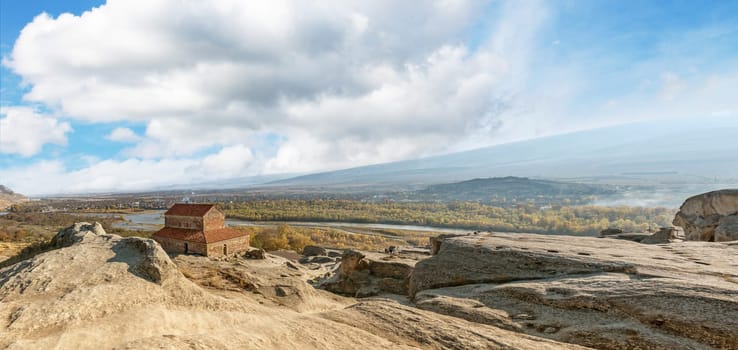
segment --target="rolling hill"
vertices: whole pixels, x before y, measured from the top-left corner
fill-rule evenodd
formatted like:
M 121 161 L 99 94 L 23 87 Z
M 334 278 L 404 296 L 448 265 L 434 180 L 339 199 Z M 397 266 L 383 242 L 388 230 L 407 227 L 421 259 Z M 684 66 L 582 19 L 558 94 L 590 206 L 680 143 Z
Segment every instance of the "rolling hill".
M 618 194 L 619 190 L 614 186 L 573 183 L 515 177 L 500 177 L 498 178 L 481 178 L 455 183 L 432 185 L 423 190 L 415 191 L 412 196 L 415 200 L 449 201 L 472 201 L 494 203 L 498 204 L 524 201 L 542 204 L 555 203 L 560 203 L 566 200 L 572 201 L 576 204 L 584 204 L 598 197 L 610 197 Z

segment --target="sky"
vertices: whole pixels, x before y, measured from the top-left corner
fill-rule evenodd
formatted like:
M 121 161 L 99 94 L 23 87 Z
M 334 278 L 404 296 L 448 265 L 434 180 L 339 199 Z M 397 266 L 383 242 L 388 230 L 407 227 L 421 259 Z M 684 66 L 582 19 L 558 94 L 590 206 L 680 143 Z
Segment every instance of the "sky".
M 2 0 L 0 6 L 0 183 L 27 195 L 129 191 L 258 175 L 314 172 L 429 156 L 592 128 L 644 121 L 696 120 L 708 123 L 711 117 L 738 118 L 738 1 L 564 1 L 488 1 L 442 0 L 420 2 L 328 0 L 313 4 L 295 0 L 245 1 L 151 0 L 69 1 L 47 0 Z

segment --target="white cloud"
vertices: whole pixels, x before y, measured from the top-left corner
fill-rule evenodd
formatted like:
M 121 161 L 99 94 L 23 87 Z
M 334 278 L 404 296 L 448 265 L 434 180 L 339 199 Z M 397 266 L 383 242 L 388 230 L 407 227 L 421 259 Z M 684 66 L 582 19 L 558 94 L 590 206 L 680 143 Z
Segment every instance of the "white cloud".
M 4 183 L 18 192 L 28 195 L 38 195 L 118 191 L 138 191 L 160 187 L 194 184 L 231 178 L 244 175 L 251 163 L 252 157 L 250 150 L 242 145 L 235 145 L 221 149 L 218 153 L 200 158 L 169 158 L 154 160 L 132 158 L 123 160 L 109 160 L 87 159 L 85 165 L 78 169 L 68 169 L 62 161 L 54 160 L 43 160 L 31 164 L 0 169 L 0 178 Z
M 106 4 L 78 16 L 64 14 L 55 19 L 42 13 L 26 26 L 3 64 L 22 77 L 30 90 L 23 98 L 43 105 L 68 119 L 96 123 L 133 122 L 147 125 L 142 135 L 121 127 L 106 135 L 110 141 L 131 143 L 120 155 L 132 159 L 92 161 L 86 172 L 66 170 L 60 163 L 49 174 L 60 178 L 59 184 L 81 190 L 126 189 L 212 177 L 332 169 L 417 157 L 573 130 L 643 119 L 706 114 L 735 114 L 738 109 L 733 91 L 736 80 L 735 64 L 727 74 L 685 73 L 687 68 L 669 65 L 671 57 L 653 56 L 649 62 L 635 61 L 648 55 L 639 52 L 621 63 L 610 41 L 601 41 L 602 32 L 573 35 L 546 26 L 561 20 L 547 2 L 514 0 L 490 3 L 470 0 L 442 0 L 423 2 L 328 0 L 313 5 L 297 0 L 255 1 L 135 0 L 109 0 Z M 54 134 L 31 135 L 31 146 L 23 146 L 25 154 L 36 154 L 43 143 L 62 143 L 70 124 L 57 122 Z M 156 172 L 149 179 L 128 180 L 127 171 Z M 70 176 L 90 176 L 97 173 L 106 175 L 87 185 Z M 260 135 L 276 135 L 274 143 L 265 147 Z M 637 85 L 643 79 L 657 80 L 665 70 L 660 83 Z M 4 153 L 21 148 L 17 138 L 10 149 L 3 143 Z M 678 48 L 683 46 L 678 34 L 672 36 Z M 577 44 L 584 44 L 575 52 L 567 51 Z M 118 171 L 113 173 L 102 169 L 103 165 Z M 202 156 L 208 149 L 220 151 Z
M 117 142 L 122 142 L 131 143 L 139 141 L 142 138 L 129 128 L 121 127 L 116 127 L 106 138 L 109 140 Z
M 242 145 L 234 145 L 222 148 L 218 153 L 207 156 L 203 159 L 198 166 L 203 173 L 216 176 L 220 178 L 237 177 L 235 176 L 244 175 L 253 160 L 253 156 L 250 149 Z
M 188 156 L 208 148 L 247 143 L 257 133 L 273 133 L 284 137 L 278 156 L 298 151 L 298 158 L 316 161 L 288 164 L 282 159 L 275 159 L 262 169 L 281 169 L 286 171 L 354 165 L 353 161 L 377 162 L 413 156 L 418 150 L 427 154 L 446 150 L 467 133 L 499 116 L 488 107 L 495 104 L 499 90 L 506 88 L 505 75 L 515 64 L 506 57 L 506 44 L 521 45 L 511 38 L 495 45 L 495 52 L 486 44 L 472 52 L 463 43 L 463 35 L 485 4 L 473 1 L 436 1 L 422 6 L 385 1 L 336 1 L 308 6 L 298 1 L 259 2 L 143 1 L 112 1 L 80 16 L 62 15 L 55 19 L 42 14 L 25 27 L 4 64 L 23 77 L 31 88 L 25 99 L 57 107 L 64 116 L 92 122 L 137 121 L 148 123 L 144 136 L 120 129 L 107 136 L 110 140 L 135 143 L 123 155 L 146 159 Z M 344 146 L 361 152 L 321 151 L 321 147 L 331 151 Z M 402 148 L 392 152 L 381 152 L 387 144 Z M 527 17 L 526 28 L 536 26 Z M 315 142 L 301 143 L 311 137 Z
M 11 154 L 18 154 L 25 157 L 28 157 L 39 153 L 45 144 L 52 144 L 65 145 L 67 141 L 66 134 L 72 130 L 68 122 L 60 122 L 55 118 L 41 114 L 29 107 L 1 107 L 0 113 L 0 153 Z

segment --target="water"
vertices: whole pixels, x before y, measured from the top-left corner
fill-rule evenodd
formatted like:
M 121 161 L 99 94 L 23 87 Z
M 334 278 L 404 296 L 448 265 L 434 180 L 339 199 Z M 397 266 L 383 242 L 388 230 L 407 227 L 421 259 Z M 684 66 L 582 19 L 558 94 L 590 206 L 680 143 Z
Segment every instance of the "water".
M 407 225 L 364 223 L 330 222 L 286 222 L 290 225 L 295 226 L 320 227 L 348 227 L 358 229 L 392 229 L 433 232 L 456 233 L 467 233 L 469 230 L 433 227 L 429 226 Z M 123 217 L 125 221 L 121 222 L 116 222 L 113 226 L 117 228 L 123 228 L 133 230 L 152 229 L 152 227 L 164 226 L 164 219 L 163 215 L 165 210 L 154 211 L 136 214 L 115 214 Z M 225 223 L 229 226 L 274 226 L 278 222 L 251 221 L 236 219 L 227 219 Z M 110 214 L 101 214 L 105 216 Z

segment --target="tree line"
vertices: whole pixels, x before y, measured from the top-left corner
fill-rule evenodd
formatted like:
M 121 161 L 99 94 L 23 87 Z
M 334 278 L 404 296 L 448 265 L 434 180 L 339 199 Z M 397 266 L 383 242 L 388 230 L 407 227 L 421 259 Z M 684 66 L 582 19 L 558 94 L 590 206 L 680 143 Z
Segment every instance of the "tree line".
M 288 199 L 254 200 L 242 203 L 223 203 L 219 205 L 228 217 L 252 221 L 300 221 L 333 222 L 377 223 L 442 227 L 509 232 L 522 232 L 560 234 L 595 235 L 605 228 L 619 228 L 627 232 L 643 232 L 669 225 L 675 213 L 674 209 L 634 207 L 567 206 L 557 205 L 542 207 L 531 205 L 521 205 L 510 207 L 502 207 L 473 202 L 369 202 L 354 200 L 341 200 L 320 199 L 310 200 Z

